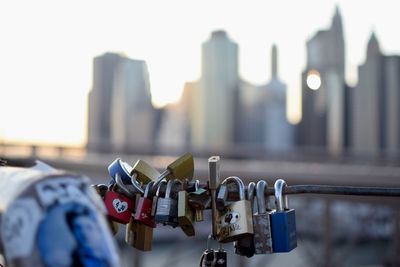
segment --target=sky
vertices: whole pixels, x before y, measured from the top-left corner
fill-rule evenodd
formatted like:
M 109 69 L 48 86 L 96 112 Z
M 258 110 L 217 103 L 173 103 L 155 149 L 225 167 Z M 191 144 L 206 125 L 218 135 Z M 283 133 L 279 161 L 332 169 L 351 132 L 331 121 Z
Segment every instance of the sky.
M 366 45 L 372 31 L 376 32 L 382 51 L 387 54 L 400 54 L 399 13 L 400 2 L 396 0 L 349 1 L 317 0 L 292 1 L 248 0 L 244 1 L 226 0 L 210 0 L 194 1 L 188 0 L 104 1 L 96 0 L 74 1 L 39 0 L 35 1 L 0 1 L 0 141 L 58 144 L 80 146 L 86 143 L 87 95 L 92 86 L 92 68 L 93 58 L 108 51 L 122 53 L 131 58 L 146 60 L 149 70 L 153 104 L 160 107 L 168 103 L 178 101 L 185 82 L 197 80 L 201 75 L 201 44 L 208 40 L 212 31 L 221 29 L 226 30 L 231 39 L 239 44 L 239 71 L 241 78 L 256 85 L 265 84 L 270 77 L 270 51 L 272 44 L 277 43 L 279 56 L 279 76 L 288 86 L 288 117 L 293 122 L 298 122 L 300 114 L 300 75 L 305 66 L 305 43 L 317 30 L 329 27 L 337 4 L 340 9 L 343 20 L 346 48 L 347 81 L 351 85 L 357 84 L 357 66 L 364 62 Z

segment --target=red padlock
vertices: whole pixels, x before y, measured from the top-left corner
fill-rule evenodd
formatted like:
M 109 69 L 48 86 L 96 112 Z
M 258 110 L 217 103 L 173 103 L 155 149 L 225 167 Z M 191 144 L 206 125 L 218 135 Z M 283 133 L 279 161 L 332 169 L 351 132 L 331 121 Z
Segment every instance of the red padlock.
M 153 186 L 154 182 L 151 182 L 147 184 L 145 189 L 144 196 L 139 198 L 138 203 L 136 210 L 135 217 L 134 215 L 135 220 L 136 220 L 150 227 L 155 228 L 156 226 L 154 219 L 151 215 L 152 205 L 152 199 L 149 198 L 149 194 L 151 189 Z
M 104 199 L 105 205 L 108 212 L 108 215 L 111 220 L 122 224 L 126 224 L 129 222 L 133 212 L 134 206 L 134 200 L 129 198 L 122 194 L 114 191 L 114 186 L 112 189 L 106 192 Z

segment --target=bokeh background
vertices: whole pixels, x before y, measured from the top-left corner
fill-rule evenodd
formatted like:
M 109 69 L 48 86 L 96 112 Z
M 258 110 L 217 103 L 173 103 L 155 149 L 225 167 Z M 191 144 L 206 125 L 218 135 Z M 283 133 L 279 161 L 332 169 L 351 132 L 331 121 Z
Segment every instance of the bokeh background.
M 271 184 L 278 178 L 283 178 L 290 184 L 320 184 L 400 187 L 400 109 L 400 38 L 398 34 L 400 4 L 396 0 L 372 1 L 309 0 L 295 1 L 48 1 L 0 1 L 0 156 L 8 158 L 38 158 L 57 167 L 88 175 L 96 183 L 108 183 L 107 167 L 117 156 L 132 164 L 139 159 L 144 159 L 161 170 L 181 154 L 188 151 L 195 156 L 195 177 L 203 182 L 207 181 L 207 157 L 220 154 L 222 177 L 238 174 L 246 183 L 264 178 Z M 298 248 L 289 254 L 260 256 L 249 259 L 237 257 L 229 245 L 229 266 L 400 266 L 400 200 L 395 198 L 349 197 L 304 195 L 290 197 L 290 205 L 296 209 L 299 243 Z M 178 229 L 156 228 L 153 253 L 140 253 L 124 244 L 122 225 L 118 237 L 124 266 L 181 266 L 196 265 L 206 245 L 206 238 L 210 231 L 209 220 L 196 224 L 197 236 L 189 239 Z

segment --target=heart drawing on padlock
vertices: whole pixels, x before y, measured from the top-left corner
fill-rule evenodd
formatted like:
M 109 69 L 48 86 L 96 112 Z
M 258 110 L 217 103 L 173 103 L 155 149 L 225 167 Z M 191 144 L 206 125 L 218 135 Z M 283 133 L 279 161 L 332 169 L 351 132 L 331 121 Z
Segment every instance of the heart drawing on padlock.
M 119 200 L 121 199 L 115 198 L 117 199 L 114 199 L 112 203 L 114 208 L 118 213 L 122 213 L 126 211 L 128 208 L 128 203 L 124 201 Z
M 234 224 L 239 221 L 239 213 L 235 212 L 232 211 L 225 215 L 224 220 L 224 225 L 229 224 Z

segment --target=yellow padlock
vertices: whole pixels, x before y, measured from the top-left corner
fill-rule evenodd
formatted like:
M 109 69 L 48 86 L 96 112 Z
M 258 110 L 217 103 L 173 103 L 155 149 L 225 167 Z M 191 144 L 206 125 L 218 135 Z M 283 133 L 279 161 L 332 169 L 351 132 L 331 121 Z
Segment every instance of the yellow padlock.
M 152 181 L 156 181 L 160 174 L 158 171 L 146 162 L 142 160 L 138 160 L 133 167 L 132 172 L 131 170 L 130 175 L 140 183 L 142 184 L 146 184 Z
M 183 181 L 186 179 L 190 182 L 193 178 L 194 172 L 194 162 L 193 155 L 189 153 L 186 153 L 180 157 L 170 164 L 169 164 L 167 168 L 157 179 L 155 183 L 155 186 L 159 186 L 158 185 L 163 179 L 170 180 L 177 179 Z

